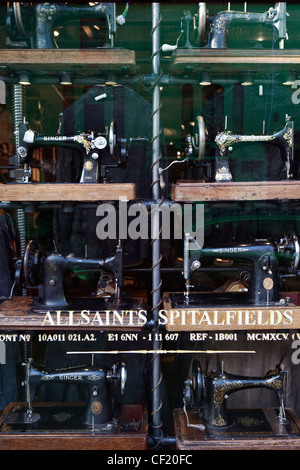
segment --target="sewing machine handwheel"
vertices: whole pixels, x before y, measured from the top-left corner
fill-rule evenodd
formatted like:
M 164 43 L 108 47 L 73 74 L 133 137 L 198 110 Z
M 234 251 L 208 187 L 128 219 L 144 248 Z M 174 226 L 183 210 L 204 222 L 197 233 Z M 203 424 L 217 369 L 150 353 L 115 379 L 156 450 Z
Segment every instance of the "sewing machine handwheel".
M 299 240 L 296 234 L 295 233 L 291 233 L 287 235 L 283 235 L 285 236 L 282 238 L 286 240 L 286 244 L 292 249 L 293 255 L 293 260 L 291 264 L 288 268 L 289 272 L 293 273 L 297 271 L 299 267 L 300 255 L 300 247 Z
M 40 276 L 40 252 L 38 243 L 34 240 L 30 240 L 27 245 L 25 249 L 23 260 L 23 274 L 26 287 L 27 286 L 35 286 L 38 284 Z
M 204 158 L 205 154 L 205 148 L 206 138 L 204 118 L 201 116 L 197 116 L 196 121 L 196 129 L 193 138 L 193 146 L 198 152 L 197 160 L 201 160 Z
M 194 360 L 192 366 L 192 384 L 193 398 L 194 406 L 197 407 L 201 405 L 201 403 L 204 391 L 204 376 L 201 370 L 200 364 L 198 360 Z
M 121 391 L 121 395 L 124 396 L 125 394 L 127 378 L 127 371 L 126 366 L 124 362 L 122 362 L 121 367 L 120 373 Z
M 206 30 L 206 21 L 207 15 L 206 4 L 205 2 L 201 2 L 200 4 L 199 2 L 198 13 L 198 31 L 200 42 L 202 42 L 204 38 Z
M 116 121 L 112 120 L 109 127 L 108 132 L 108 140 L 110 156 L 113 158 L 115 158 L 115 150 L 117 141 L 116 126 L 115 122 Z
M 18 31 L 21 37 L 28 37 L 31 33 L 31 23 L 33 16 L 31 8 L 32 6 L 32 2 L 13 2 L 13 11 L 15 23 Z

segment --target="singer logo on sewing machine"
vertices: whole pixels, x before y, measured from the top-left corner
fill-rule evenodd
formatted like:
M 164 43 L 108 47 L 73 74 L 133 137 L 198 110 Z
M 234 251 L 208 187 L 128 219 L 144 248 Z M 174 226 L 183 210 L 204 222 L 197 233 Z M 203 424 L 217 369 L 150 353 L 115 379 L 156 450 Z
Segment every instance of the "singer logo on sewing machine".
M 243 247 L 230 247 L 226 248 L 222 248 L 218 249 L 219 248 L 213 249 L 212 250 L 213 252 L 218 253 L 230 253 L 241 252 L 245 252 L 249 251 L 249 248 Z
M 73 380 L 80 381 L 78 380 L 83 380 L 83 376 L 79 375 L 73 375 L 75 376 L 69 375 L 59 375 L 59 380 L 62 381 L 66 380 L 67 381 Z M 41 377 L 41 380 L 48 381 L 54 380 L 56 378 L 52 376 L 45 375 L 44 377 Z
M 44 136 L 43 138 L 42 136 L 42 140 L 47 141 L 62 141 L 66 140 L 66 136 Z

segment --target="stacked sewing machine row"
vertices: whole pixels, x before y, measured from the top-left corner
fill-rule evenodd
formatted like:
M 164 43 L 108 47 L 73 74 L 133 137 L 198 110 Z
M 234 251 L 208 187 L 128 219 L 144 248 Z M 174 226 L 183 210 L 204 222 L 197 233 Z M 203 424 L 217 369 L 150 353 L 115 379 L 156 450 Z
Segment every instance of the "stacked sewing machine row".
M 116 123 L 111 121 L 101 133 L 92 133 L 88 131 L 74 135 L 42 136 L 26 127 L 25 123 L 19 125 L 19 144 L 15 155 L 9 158 L 10 176 L 14 182 L 29 182 L 31 178 L 31 170 L 32 154 L 35 149 L 44 147 L 71 148 L 78 150 L 82 160 L 82 170 L 78 182 L 85 183 L 105 182 L 108 168 L 124 166 L 127 160 L 126 139 L 117 139 Z M 33 4 L 13 2 L 7 10 L 6 28 L 7 32 L 7 47 L 20 47 L 50 49 L 58 47 L 54 33 L 59 26 L 63 27 L 66 21 L 77 19 L 83 20 L 90 18 L 101 20 L 106 31 L 106 40 L 98 42 L 96 46 L 92 42 L 90 47 L 113 47 L 118 25 L 124 25 L 129 6 L 117 17 L 115 3 L 100 3 L 94 6 L 79 6 L 75 8 L 70 4 L 43 3 Z M 294 122 L 289 116 L 285 117 L 286 121 L 281 130 L 275 132 L 270 135 L 240 135 L 226 130 L 218 133 L 213 139 L 214 153 L 213 157 L 206 158 L 205 154 L 207 135 L 207 131 L 203 117 L 197 115 L 194 135 L 187 135 L 184 161 L 189 168 L 205 168 L 205 178 L 210 181 L 222 181 L 229 182 L 235 180 L 230 163 L 230 157 L 237 143 L 271 143 L 280 149 L 283 166 L 280 171 L 279 179 L 295 178 L 294 145 Z M 227 36 L 231 27 L 258 25 L 272 30 L 274 41 L 282 49 L 288 36 L 286 23 L 287 11 L 285 2 L 280 2 L 263 13 L 245 11 L 224 10 L 214 15 L 210 14 L 205 3 L 199 3 L 195 13 L 185 10 L 181 20 L 180 33 L 174 46 L 162 45 L 162 51 L 173 50 L 179 47 L 186 49 L 200 48 L 221 50 L 227 48 Z M 142 140 L 131 135 L 130 140 Z M 108 161 L 104 156 L 109 155 Z

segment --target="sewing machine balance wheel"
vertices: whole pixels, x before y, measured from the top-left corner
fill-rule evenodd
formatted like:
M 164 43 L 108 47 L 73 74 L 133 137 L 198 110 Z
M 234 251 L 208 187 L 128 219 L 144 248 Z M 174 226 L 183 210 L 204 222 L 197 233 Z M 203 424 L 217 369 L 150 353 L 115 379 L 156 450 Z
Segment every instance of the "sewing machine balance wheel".
M 201 405 L 202 398 L 204 393 L 205 383 L 204 375 L 202 372 L 200 364 L 198 360 L 194 360 L 192 366 L 192 390 L 194 406 L 197 407 Z
M 203 41 L 205 35 L 206 29 L 206 19 L 207 15 L 206 4 L 205 2 L 200 2 L 198 8 L 198 32 L 200 41 Z
M 31 29 L 32 13 L 31 9 L 32 5 L 32 2 L 13 2 L 13 14 L 16 26 L 19 34 L 23 37 L 28 37 L 31 33 Z
M 196 119 L 195 132 L 193 138 L 193 146 L 198 152 L 198 160 L 202 160 L 204 158 L 205 154 L 206 135 L 204 118 L 201 116 L 197 116 Z
M 121 391 L 121 395 L 124 396 L 125 394 L 127 378 L 127 371 L 126 367 L 125 362 L 122 362 L 120 372 Z
M 38 242 L 31 240 L 27 243 L 24 254 L 23 259 L 23 267 L 22 265 L 24 281 L 26 286 L 35 286 L 38 284 L 40 277 L 40 269 L 41 265 L 40 261 L 41 257 L 41 253 Z
M 110 125 L 108 131 L 108 140 L 110 156 L 113 158 L 115 158 L 115 151 L 117 140 L 116 128 L 116 124 L 114 120 L 111 120 Z

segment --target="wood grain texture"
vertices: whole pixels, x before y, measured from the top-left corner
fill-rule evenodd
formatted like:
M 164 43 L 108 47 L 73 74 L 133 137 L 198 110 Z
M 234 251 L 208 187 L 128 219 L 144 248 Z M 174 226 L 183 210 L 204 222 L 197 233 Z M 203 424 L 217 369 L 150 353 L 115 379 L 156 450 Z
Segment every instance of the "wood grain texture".
M 17 70 L 39 71 L 43 70 L 51 72 L 60 72 L 64 66 L 69 71 L 73 71 L 77 74 L 86 73 L 88 76 L 95 72 L 119 71 L 125 66 L 126 73 L 135 74 L 136 70 L 136 66 L 135 51 L 124 49 L 99 48 L 99 49 L 18 49 L 9 50 L 5 49 L 0 50 L 0 63 L 7 67 L 1 71 L 5 74 L 12 70 L 19 71 Z
M 55 432 L 23 432 L 15 432 L 5 431 L 5 426 L 4 422 L 7 415 L 21 407 L 22 403 L 11 403 L 4 411 L 0 420 L 0 450 L 146 450 L 148 443 L 147 433 L 148 421 L 147 409 L 144 405 L 136 405 L 142 409 L 141 420 L 141 426 L 138 431 L 130 432 L 118 432 L 106 434 L 75 431 Z M 53 405 L 53 403 L 38 404 L 40 407 Z M 55 406 L 66 405 L 57 403 Z M 129 405 L 124 404 L 123 408 Z
M 177 49 L 172 54 L 170 66 L 170 72 L 172 75 L 193 74 L 207 72 L 218 74 L 234 73 L 239 74 L 244 71 L 248 72 L 251 65 L 251 71 L 258 71 L 262 73 L 270 73 L 270 65 L 274 66 L 271 70 L 281 72 L 286 71 L 290 71 L 292 66 L 295 71 L 300 70 L 300 56 L 298 50 L 272 50 L 271 55 L 269 50 L 259 50 L 249 49 L 245 54 L 244 50 L 233 49 L 229 50 L 197 48 L 191 49 Z
M 27 184 L 0 184 L 0 201 L 23 202 L 28 202 L 39 201 L 43 202 L 60 201 L 79 201 L 83 202 L 100 201 L 119 200 L 120 198 L 128 200 L 134 200 L 136 195 L 135 184 L 131 183 L 108 183 L 104 184 L 62 183 L 31 183 Z
M 300 439 L 297 437 L 280 437 L 250 438 L 252 437 L 233 439 L 225 439 L 209 438 L 205 430 L 200 432 L 197 428 L 187 427 L 187 420 L 182 409 L 175 409 L 173 414 L 176 439 L 176 448 L 180 450 L 240 450 L 300 450 Z M 195 412 L 188 412 L 190 424 L 203 424 L 202 419 L 198 417 Z M 293 411 L 293 410 L 288 409 L 289 413 L 299 428 L 299 419 Z
M 117 314 L 111 311 L 108 314 L 104 311 L 97 312 L 85 310 L 84 317 L 79 313 L 67 310 L 63 312 L 48 309 L 36 311 L 32 298 L 25 296 L 16 296 L 9 300 L 3 301 L 0 306 L 0 327 L 1 331 L 10 331 L 53 330 L 53 332 L 67 330 L 80 332 L 81 331 L 89 331 L 110 330 L 108 331 L 123 330 L 129 331 L 131 330 L 138 331 L 142 330 L 142 325 L 139 320 L 137 313 L 133 312 L 130 316 L 127 311 L 116 310 Z M 87 321 L 88 317 L 89 323 Z
M 171 199 L 180 202 L 194 202 L 199 201 L 203 202 L 218 201 L 250 201 L 269 200 L 300 199 L 300 185 L 298 181 L 292 181 L 260 182 L 243 182 L 221 183 L 208 183 L 193 181 L 180 181 L 172 185 L 171 190 Z
M 272 306 L 268 307 L 254 306 L 234 305 L 226 307 L 218 306 L 210 307 L 210 305 L 198 307 L 194 305 L 182 307 L 177 307 L 173 308 L 169 293 L 164 293 L 163 298 L 164 317 L 168 318 L 165 326 L 167 331 L 239 331 L 244 330 L 249 331 L 270 330 L 283 329 L 281 330 L 298 329 L 300 326 L 300 307 L 290 304 L 287 306 Z M 200 296 L 201 293 L 194 293 Z

